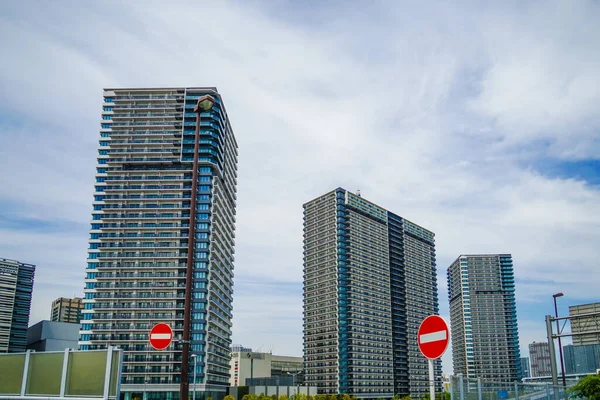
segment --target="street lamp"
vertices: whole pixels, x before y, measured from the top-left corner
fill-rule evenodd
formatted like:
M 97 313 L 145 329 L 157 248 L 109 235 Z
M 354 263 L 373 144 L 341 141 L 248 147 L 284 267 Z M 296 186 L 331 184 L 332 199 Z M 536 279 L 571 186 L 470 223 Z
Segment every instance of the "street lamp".
M 189 373 L 191 309 L 192 304 L 192 290 L 194 250 L 194 245 L 196 221 L 197 184 L 198 178 L 198 165 L 201 113 L 208 111 L 212 108 L 215 102 L 214 98 L 209 95 L 205 95 L 199 98 L 194 110 L 197 115 L 196 120 L 193 161 L 192 181 L 190 205 L 190 214 L 188 234 L 188 240 L 184 308 L 184 316 L 182 350 L 180 390 L 180 399 L 185 400 L 189 399 Z
M 557 318 L 556 322 L 557 328 L 558 341 L 560 360 L 561 371 L 562 377 L 563 387 L 567 388 L 566 387 L 566 380 L 564 367 L 563 354 L 561 342 L 560 331 L 560 324 Z M 557 302 L 557 298 L 563 296 L 563 292 L 560 292 L 553 295 L 554 304 L 555 312 L 555 317 L 558 318 Z
M 287 371 L 287 374 L 293 376 L 293 386 L 296 386 L 296 398 L 299 393 L 299 385 L 297 385 L 297 380 L 296 376 L 302 372 L 300 371 L 293 372 Z
M 194 366 L 193 381 L 194 379 L 193 388 L 193 400 L 196 400 L 196 384 L 197 366 L 197 356 L 196 354 L 192 354 L 191 357 L 193 358 L 194 362 Z

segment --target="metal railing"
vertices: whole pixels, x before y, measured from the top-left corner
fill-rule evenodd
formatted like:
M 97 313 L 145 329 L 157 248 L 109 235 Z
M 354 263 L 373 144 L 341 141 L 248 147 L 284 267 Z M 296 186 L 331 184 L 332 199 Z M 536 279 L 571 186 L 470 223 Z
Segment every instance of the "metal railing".
M 450 377 L 450 388 L 451 400 L 506 400 L 510 399 L 519 400 L 568 400 L 570 395 L 563 386 L 559 386 L 548 383 L 533 383 L 507 382 L 494 382 L 482 379 L 467 378 L 459 375 Z M 574 385 L 575 381 L 567 382 L 567 388 Z

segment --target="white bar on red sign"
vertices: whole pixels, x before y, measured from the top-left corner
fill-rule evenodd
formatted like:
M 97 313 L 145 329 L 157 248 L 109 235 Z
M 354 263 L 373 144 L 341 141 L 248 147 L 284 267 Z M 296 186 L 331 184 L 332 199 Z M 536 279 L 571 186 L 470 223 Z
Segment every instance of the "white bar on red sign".
M 434 332 L 426 334 L 421 335 L 420 338 L 420 342 L 421 344 L 426 343 L 443 340 L 447 340 L 447 333 L 444 329 L 443 331 Z
M 156 333 L 151 335 L 151 339 L 171 339 L 171 334 L 160 334 Z

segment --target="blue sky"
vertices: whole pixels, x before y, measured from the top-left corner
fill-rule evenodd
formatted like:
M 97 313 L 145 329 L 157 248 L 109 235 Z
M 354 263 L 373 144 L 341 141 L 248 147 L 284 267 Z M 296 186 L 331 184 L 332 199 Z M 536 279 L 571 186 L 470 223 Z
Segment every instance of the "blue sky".
M 599 27 L 600 7 L 597 2 L 460 2 L 428 4 L 390 1 L 356 2 L 227 1 L 211 2 L 135 2 L 24 1 L 0 3 L 0 45 L 3 53 L 0 86 L 0 256 L 37 264 L 31 324 L 48 317 L 52 298 L 82 293 L 103 87 L 146 86 L 217 86 L 224 98 L 240 148 L 234 320 L 234 342 L 279 353 L 300 355 L 302 350 L 302 203 L 338 186 L 361 191 L 364 197 L 436 232 L 441 314 L 448 315 L 445 270 L 460 253 L 508 252 L 514 254 L 521 346 L 525 354 L 528 342 L 544 340 L 544 315 L 553 311 L 551 294 L 562 290 L 561 312 L 566 314 L 568 305 L 600 300 L 598 264 L 600 233 L 600 76 Z M 452 371 L 449 353 L 444 358 L 444 371 Z

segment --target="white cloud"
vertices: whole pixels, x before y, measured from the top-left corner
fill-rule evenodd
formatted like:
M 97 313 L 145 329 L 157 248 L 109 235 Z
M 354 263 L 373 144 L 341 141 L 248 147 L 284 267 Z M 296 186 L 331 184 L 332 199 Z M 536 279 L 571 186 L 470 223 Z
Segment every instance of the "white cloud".
M 249 346 L 276 344 L 280 353 L 301 350 L 301 298 L 273 292 L 270 282 L 302 282 L 302 203 L 339 186 L 362 190 L 364 197 L 436 232 L 439 276 L 460 253 L 509 252 L 514 255 L 518 301 L 534 304 L 559 289 L 575 301 L 597 297 L 597 269 L 600 195 L 598 189 L 581 181 L 556 179 L 524 167 L 546 157 L 565 159 L 597 158 L 600 121 L 594 106 L 598 103 L 600 58 L 597 51 L 599 6 L 593 2 L 533 4 L 419 6 L 382 3 L 347 10 L 330 7 L 308 12 L 279 6 L 225 2 L 168 4 L 157 2 L 38 4 L 34 9 L 7 3 L 1 5 L 0 44 L 7 56 L 0 71 L 0 135 L 3 141 L 0 151 L 0 201 L 7 205 L 0 214 L 49 221 L 88 224 L 103 87 L 214 85 L 222 92 L 240 147 L 238 217 L 234 338 Z M 26 261 L 39 260 L 39 272 L 51 267 L 64 286 L 82 288 L 87 232 L 44 234 L 3 229 L 0 254 Z M 67 294 L 53 288 L 53 277 L 40 273 L 36 279 L 36 298 L 34 316 L 49 308 L 48 298 Z M 265 319 L 282 326 L 292 314 L 296 333 L 263 330 Z M 243 291 L 249 281 L 265 282 L 250 294 Z M 448 303 L 441 281 L 440 304 Z

